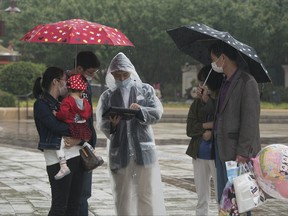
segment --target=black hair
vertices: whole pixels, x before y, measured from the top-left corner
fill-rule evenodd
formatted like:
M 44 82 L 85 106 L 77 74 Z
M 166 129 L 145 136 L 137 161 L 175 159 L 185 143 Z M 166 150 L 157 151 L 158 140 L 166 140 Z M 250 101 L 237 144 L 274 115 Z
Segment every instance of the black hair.
M 100 62 L 97 57 L 93 52 L 89 51 L 82 51 L 78 53 L 76 63 L 77 64 L 76 67 L 79 66 L 81 66 L 83 69 L 84 70 L 91 68 L 99 68 L 100 66 Z M 74 64 L 75 66 L 75 63 Z
M 234 61 L 238 60 L 237 59 L 237 56 L 238 54 L 236 49 L 226 43 L 222 41 L 218 40 L 218 41 L 211 45 L 210 49 L 209 50 L 209 55 L 212 52 L 214 54 L 218 57 L 220 57 L 221 54 L 224 54 L 229 58 Z
M 48 67 L 45 71 L 42 77 L 39 77 L 35 80 L 33 88 L 33 95 L 35 99 L 39 98 L 44 92 L 48 92 L 50 90 L 51 84 L 55 78 L 60 80 L 63 76 L 64 74 L 64 70 L 60 68 L 56 67 Z
M 210 90 L 215 91 L 220 89 L 223 79 L 223 74 L 215 72 L 216 71 L 212 70 L 206 83 L 206 84 Z M 209 65 L 205 65 L 207 66 L 202 67 L 198 73 L 197 75 L 197 79 L 202 82 L 204 82 L 209 73 L 211 69 L 211 66 Z

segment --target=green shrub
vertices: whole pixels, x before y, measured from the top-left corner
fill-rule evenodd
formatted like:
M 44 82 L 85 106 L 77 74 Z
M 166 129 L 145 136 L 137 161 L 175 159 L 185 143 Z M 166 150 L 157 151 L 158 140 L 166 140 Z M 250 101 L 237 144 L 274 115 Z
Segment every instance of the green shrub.
M 264 89 L 263 87 L 262 93 L 261 100 L 265 102 L 276 103 L 276 104 L 281 103 L 287 103 L 288 101 L 288 88 L 285 88 L 281 86 L 276 86 L 272 84 L 264 84 Z
M 0 107 L 15 107 L 16 105 L 16 98 L 15 96 L 11 94 L 0 90 Z
M 182 95 L 181 88 L 182 90 L 181 84 L 178 84 L 178 85 L 175 83 L 171 84 L 167 83 L 168 84 L 163 84 L 161 87 L 162 100 L 165 101 L 178 101 L 182 100 Z
M 4 66 L 1 70 L 0 75 L 0 89 L 15 95 L 25 95 L 32 91 L 35 79 L 39 76 L 41 76 L 45 69 L 45 65 L 41 64 L 37 64 L 29 62 L 16 62 Z

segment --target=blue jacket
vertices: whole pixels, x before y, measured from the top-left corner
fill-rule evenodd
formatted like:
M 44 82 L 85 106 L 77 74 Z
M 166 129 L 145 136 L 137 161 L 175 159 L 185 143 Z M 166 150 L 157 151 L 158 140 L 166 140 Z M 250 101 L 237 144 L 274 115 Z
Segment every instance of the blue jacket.
M 70 136 L 69 125 L 56 119 L 52 111 L 58 111 L 60 104 L 57 100 L 47 93 L 40 97 L 36 100 L 34 104 L 34 119 L 35 123 L 40 139 L 38 145 L 38 149 L 42 150 L 45 149 L 60 149 L 61 140 L 62 136 Z

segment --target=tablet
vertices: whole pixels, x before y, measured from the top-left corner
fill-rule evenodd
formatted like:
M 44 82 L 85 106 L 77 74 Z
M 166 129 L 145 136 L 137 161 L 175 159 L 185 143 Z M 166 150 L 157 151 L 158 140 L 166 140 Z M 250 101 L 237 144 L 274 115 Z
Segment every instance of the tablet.
M 138 117 L 142 116 L 141 114 L 141 110 L 137 109 L 132 109 L 128 108 L 118 107 L 111 106 L 108 110 L 103 113 L 102 117 L 107 118 L 109 118 L 109 116 L 114 117 L 116 115 L 122 116 L 121 117 L 121 119 L 124 120 L 129 120 L 135 117 L 140 118 Z

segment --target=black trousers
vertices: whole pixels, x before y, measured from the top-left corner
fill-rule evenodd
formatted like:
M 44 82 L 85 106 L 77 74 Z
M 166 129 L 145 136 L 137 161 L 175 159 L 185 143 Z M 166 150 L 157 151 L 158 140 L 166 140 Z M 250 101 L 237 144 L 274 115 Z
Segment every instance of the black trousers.
M 60 165 L 58 163 L 47 167 L 46 168 L 48 175 L 51 188 L 52 198 L 52 202 L 50 210 L 48 216 L 75 216 L 79 215 L 80 197 L 81 197 L 84 171 L 81 164 L 80 156 L 78 156 L 67 160 L 67 164 L 71 171 L 71 173 L 59 180 L 55 180 L 54 177 L 60 169 Z
M 84 175 L 83 182 L 82 193 L 81 197 L 80 202 L 79 216 L 88 216 L 88 206 L 89 208 L 88 200 L 91 196 L 92 192 L 92 172 L 85 172 Z

